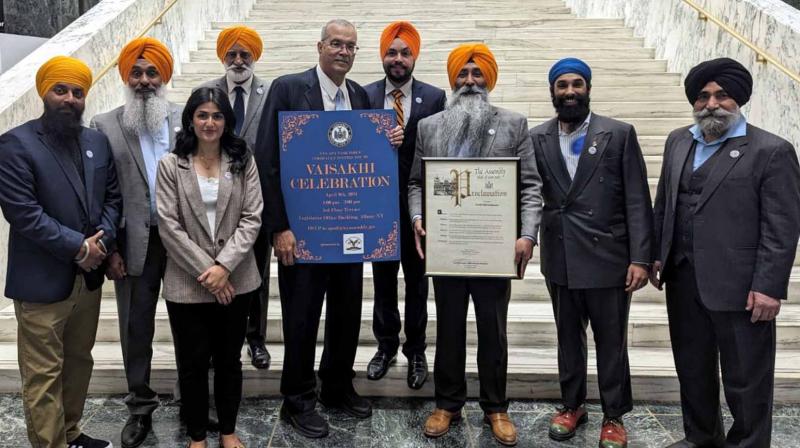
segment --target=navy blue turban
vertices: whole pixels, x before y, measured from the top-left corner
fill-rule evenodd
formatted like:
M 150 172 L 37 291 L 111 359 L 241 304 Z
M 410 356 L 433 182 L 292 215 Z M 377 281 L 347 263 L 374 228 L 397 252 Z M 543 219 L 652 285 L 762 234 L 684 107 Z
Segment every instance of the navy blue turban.
M 576 58 L 565 58 L 553 65 L 549 72 L 548 78 L 550 86 L 554 85 L 555 81 L 563 74 L 572 73 L 577 74 L 583 77 L 587 84 L 591 85 L 591 78 L 592 74 L 589 66 L 581 60 Z
M 737 105 L 742 106 L 748 102 L 752 93 L 753 81 L 751 74 L 741 63 L 729 58 L 719 58 L 703 62 L 691 69 L 684 81 L 686 96 L 690 103 L 694 104 L 703 88 L 710 82 L 715 81 L 731 97 L 736 101 Z

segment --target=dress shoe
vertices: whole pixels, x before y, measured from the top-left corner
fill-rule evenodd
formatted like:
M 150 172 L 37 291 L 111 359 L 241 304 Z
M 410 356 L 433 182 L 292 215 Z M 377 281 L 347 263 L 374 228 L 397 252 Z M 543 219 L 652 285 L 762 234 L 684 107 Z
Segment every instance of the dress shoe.
M 255 368 L 260 369 L 268 369 L 271 361 L 271 357 L 268 351 L 263 343 L 250 343 L 247 350 L 249 355 L 251 358 L 251 363 Z
M 426 381 L 428 376 L 428 367 L 425 353 L 413 354 L 409 359 L 407 378 L 407 383 L 410 388 L 417 390 L 422 388 Z
M 367 378 L 370 380 L 378 380 L 384 377 L 386 374 L 390 365 L 396 361 L 396 355 L 391 355 L 379 349 L 369 362 L 367 368 Z
M 568 440 L 574 436 L 577 428 L 588 421 L 588 415 L 584 407 L 576 409 L 572 409 L 562 406 L 552 418 L 550 424 L 548 434 L 551 439 L 559 441 Z
M 372 416 L 372 407 L 370 401 L 358 395 L 352 387 L 344 392 L 327 389 L 324 386 L 320 394 L 319 401 L 325 406 L 329 408 L 335 408 L 341 410 L 350 416 L 363 419 Z
M 289 424 L 299 433 L 308 438 L 319 438 L 326 437 L 329 432 L 329 426 L 326 420 L 314 409 L 304 412 L 291 412 L 284 403 L 280 410 L 280 418 Z
M 152 420 L 151 415 L 133 415 L 129 416 L 122 430 L 121 437 L 121 442 L 122 448 L 135 448 L 139 446 L 143 443 L 152 427 Z
M 424 434 L 428 437 L 434 438 L 442 436 L 448 432 L 451 426 L 457 424 L 461 419 L 461 411 L 451 412 L 439 408 L 436 408 L 428 418 L 425 423 L 424 430 Z
M 484 422 L 490 425 L 491 427 L 494 438 L 501 444 L 507 446 L 513 446 L 517 444 L 517 431 L 515 426 L 509 417 L 507 413 L 488 413 L 484 415 Z
M 615 418 L 604 418 L 602 425 L 599 446 L 601 448 L 627 448 L 627 435 L 621 419 Z
M 676 442 L 666 447 L 667 448 L 696 448 L 699 446 L 698 445 L 689 441 L 685 439 Z

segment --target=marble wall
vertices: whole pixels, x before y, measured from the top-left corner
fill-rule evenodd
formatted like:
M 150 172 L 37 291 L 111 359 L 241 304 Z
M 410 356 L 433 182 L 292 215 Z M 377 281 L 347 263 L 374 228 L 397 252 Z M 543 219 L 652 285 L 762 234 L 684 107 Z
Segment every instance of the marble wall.
M 800 85 L 774 66 L 757 62 L 754 52 L 713 23 L 700 20 L 696 11 L 680 0 L 564 0 L 580 17 L 603 18 L 623 18 L 627 26 L 634 27 L 636 35 L 644 37 L 646 46 L 655 48 L 657 57 L 668 60 L 669 70 L 684 75 L 695 65 L 704 60 L 725 56 L 738 60 L 750 70 L 754 78 L 754 91 L 750 103 L 743 109 L 752 123 L 788 139 L 800 150 L 800 127 L 796 124 L 800 115 Z M 800 72 L 800 12 L 779 0 L 697 0 L 698 4 L 774 57 L 795 73 Z

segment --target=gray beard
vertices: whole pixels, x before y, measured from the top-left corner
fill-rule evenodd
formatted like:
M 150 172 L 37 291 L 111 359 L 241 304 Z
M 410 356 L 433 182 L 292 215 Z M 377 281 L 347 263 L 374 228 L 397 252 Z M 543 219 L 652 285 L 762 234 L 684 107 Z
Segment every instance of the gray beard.
M 240 84 L 248 80 L 253 74 L 253 66 L 243 65 L 247 69 L 239 74 L 233 70 L 234 65 L 232 64 L 226 66 L 226 78 L 229 83 Z
M 700 128 L 703 134 L 708 140 L 713 141 L 721 137 L 738 121 L 741 116 L 741 112 L 738 106 L 735 111 L 729 112 L 721 108 L 716 109 L 713 112 L 706 108 L 699 111 L 693 112 L 693 116 L 696 123 Z
M 155 94 L 144 97 L 136 96 L 134 90 L 129 88 L 125 90 L 126 101 L 123 112 L 122 120 L 122 124 L 125 130 L 137 136 L 146 135 L 155 136 L 160 132 L 168 115 L 169 109 L 169 103 L 166 97 L 166 92 L 163 86 L 156 89 Z
M 454 92 L 449 100 L 443 113 L 441 124 L 438 130 L 441 141 L 447 143 L 447 156 L 452 157 L 477 157 L 490 122 L 491 112 L 491 106 L 488 100 L 488 93 L 484 88 L 464 86 Z M 478 93 L 464 94 L 468 91 Z

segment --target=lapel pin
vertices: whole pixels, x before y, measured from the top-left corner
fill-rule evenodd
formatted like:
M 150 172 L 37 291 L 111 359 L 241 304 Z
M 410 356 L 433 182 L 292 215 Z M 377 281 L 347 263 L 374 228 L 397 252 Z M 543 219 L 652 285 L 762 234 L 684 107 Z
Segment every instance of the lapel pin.
M 224 175 L 226 179 L 230 180 L 232 177 L 232 175 L 230 171 L 229 171 L 224 174 Z
M 263 88 L 259 87 L 260 88 L 257 88 L 256 92 L 260 95 L 262 95 L 264 91 Z
M 590 146 L 592 147 L 588 148 L 588 153 L 591 155 L 595 155 L 597 152 L 597 148 L 594 146 Z
M 729 155 L 730 155 L 731 158 L 738 158 L 740 155 L 740 151 L 736 150 L 732 150 Z
M 181 128 L 179 127 L 175 127 L 174 130 L 175 133 L 177 133 L 181 131 Z
M 489 135 L 495 135 L 496 132 L 495 129 L 489 129 L 488 132 Z
M 86 156 L 89 158 L 92 158 L 93 156 L 93 152 L 91 150 L 87 150 L 86 152 Z
M 416 97 L 415 100 L 417 104 L 421 104 L 422 102 L 422 98 L 420 97 Z

